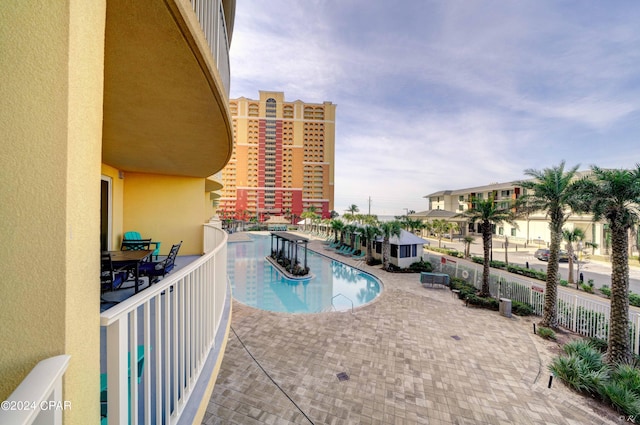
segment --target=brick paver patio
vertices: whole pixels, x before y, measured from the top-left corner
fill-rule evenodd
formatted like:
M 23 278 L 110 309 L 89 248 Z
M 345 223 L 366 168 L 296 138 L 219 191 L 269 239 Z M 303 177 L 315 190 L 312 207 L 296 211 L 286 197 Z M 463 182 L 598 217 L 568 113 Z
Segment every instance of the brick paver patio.
M 538 318 L 505 318 L 494 312 L 466 307 L 445 288 L 422 288 L 416 274 L 390 274 L 358 262 L 360 268 L 379 277 L 384 287 L 382 294 L 373 302 L 354 311 L 302 315 L 266 312 L 234 302 L 231 332 L 220 372 L 203 423 L 208 424 L 543 424 L 602 424 L 625 423 L 619 417 L 594 401 L 574 393 L 557 380 L 547 389 L 549 374 L 547 365 L 552 356 L 553 345 L 533 335 L 531 326 Z M 309 247 L 325 254 L 320 242 L 314 240 Z M 339 380 L 337 374 L 345 372 L 349 380 Z M 352 265 L 356 262 L 340 256 L 340 260 Z

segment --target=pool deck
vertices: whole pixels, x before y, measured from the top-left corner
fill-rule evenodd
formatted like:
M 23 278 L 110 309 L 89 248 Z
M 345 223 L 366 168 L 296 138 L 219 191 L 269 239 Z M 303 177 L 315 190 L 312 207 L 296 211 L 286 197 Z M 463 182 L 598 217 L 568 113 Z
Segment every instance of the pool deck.
M 372 302 L 351 312 L 307 314 L 291 314 L 262 311 L 234 302 L 231 331 L 218 379 L 202 423 L 207 424 L 454 424 L 606 424 L 625 423 L 619 416 L 590 399 L 574 393 L 557 380 L 548 388 L 550 374 L 547 366 L 559 347 L 532 334 L 532 326 L 539 318 L 505 318 L 494 312 L 466 307 L 445 288 L 422 288 L 417 274 L 392 274 L 322 249 L 321 241 L 312 241 L 310 248 L 377 276 L 385 285 L 382 294 Z M 337 375 L 344 372 L 349 380 L 339 380 Z

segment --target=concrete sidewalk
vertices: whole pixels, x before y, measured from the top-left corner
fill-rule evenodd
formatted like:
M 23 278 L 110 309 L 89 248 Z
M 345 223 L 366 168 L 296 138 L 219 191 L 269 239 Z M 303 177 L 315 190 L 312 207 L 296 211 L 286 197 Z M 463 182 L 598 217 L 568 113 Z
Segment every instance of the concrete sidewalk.
M 558 379 L 547 389 L 549 377 L 547 365 L 558 349 L 557 344 L 545 341 L 532 334 L 532 325 L 538 318 L 505 318 L 494 312 L 466 307 L 446 289 L 421 287 L 416 274 L 392 274 L 340 256 L 340 261 L 355 265 L 380 278 L 384 286 L 382 294 L 372 303 L 350 312 L 297 315 L 262 311 L 234 302 L 232 328 L 220 373 L 203 424 L 550 424 L 603 424 L 624 423 L 617 414 L 569 390 Z M 332 255 L 315 240 L 309 247 L 327 255 Z M 350 379 L 341 381 L 336 376 L 345 372 Z

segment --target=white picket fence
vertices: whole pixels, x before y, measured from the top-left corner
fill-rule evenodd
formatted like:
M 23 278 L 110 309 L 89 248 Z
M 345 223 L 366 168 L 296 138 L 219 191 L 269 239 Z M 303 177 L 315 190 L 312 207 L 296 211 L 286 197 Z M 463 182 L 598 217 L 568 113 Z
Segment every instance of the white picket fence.
M 597 300 L 577 294 L 562 287 L 558 287 L 558 297 L 557 310 L 559 326 L 588 337 L 595 337 L 606 340 L 608 336 L 610 309 L 609 300 Z M 506 298 L 531 305 L 536 315 L 542 315 L 544 306 L 544 298 L 545 282 L 532 280 L 501 270 L 491 269 L 490 276 L 490 290 L 491 296 L 497 299 Z M 461 259 L 444 256 L 439 254 L 425 253 L 422 258 L 434 266 L 434 270 L 462 279 L 480 289 L 482 284 L 482 265 Z M 640 354 L 640 312 L 635 309 L 630 309 L 629 315 L 630 325 L 631 345 L 635 354 Z

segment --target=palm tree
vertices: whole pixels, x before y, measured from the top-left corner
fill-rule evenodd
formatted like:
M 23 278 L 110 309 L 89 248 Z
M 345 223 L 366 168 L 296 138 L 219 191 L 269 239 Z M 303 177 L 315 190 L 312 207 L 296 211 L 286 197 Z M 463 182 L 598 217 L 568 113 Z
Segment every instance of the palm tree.
M 382 255 L 383 259 L 383 264 L 382 266 L 385 271 L 390 271 L 390 237 L 395 236 L 400 237 L 402 229 L 399 221 L 389 221 L 381 224 L 380 228 L 380 232 L 383 237 Z
M 438 241 L 438 248 L 442 247 L 441 246 L 441 242 L 443 235 L 449 231 L 449 229 L 448 222 L 444 220 L 440 219 L 436 219 L 431 222 L 431 227 L 432 231 L 436 234 Z
M 540 325 L 546 327 L 557 329 L 558 325 L 557 316 L 557 292 L 559 261 L 558 256 L 562 239 L 562 229 L 567 220 L 574 210 L 577 201 L 574 178 L 578 165 L 565 172 L 565 161 L 562 161 L 558 166 L 547 168 L 541 171 L 532 169 L 525 170 L 525 175 L 532 176 L 532 180 L 523 181 L 517 184 L 530 192 L 521 198 L 521 202 L 526 202 L 525 208 L 527 212 L 546 211 L 549 218 L 549 225 L 551 240 L 547 271 L 544 312 Z
M 629 234 L 631 229 L 640 222 L 640 164 L 633 170 L 605 170 L 592 165 L 593 179 L 584 179 L 579 182 L 584 195 L 583 199 L 588 205 L 589 209 L 593 214 L 594 222 L 604 218 L 608 223 L 611 237 L 611 260 L 612 264 L 609 331 L 606 359 L 609 364 L 626 363 L 632 358 L 629 333 Z
M 380 228 L 374 225 L 367 225 L 361 229 L 363 235 L 366 239 L 366 253 L 365 261 L 368 265 L 373 258 L 373 248 L 375 239 L 381 232 Z
M 343 234 L 348 235 L 348 240 L 346 243 L 352 248 L 354 248 L 355 238 L 355 233 L 357 229 L 358 231 L 358 226 L 357 226 L 353 224 L 348 224 L 343 227 L 342 232 Z
M 345 225 L 343 221 L 336 219 L 332 220 L 331 219 L 330 225 L 331 229 L 334 231 L 334 242 L 338 242 L 338 234 L 340 231 L 341 235 Z M 342 240 L 342 236 L 340 236 L 340 240 Z
M 482 234 L 484 258 L 482 287 L 479 295 L 482 297 L 490 297 L 489 285 L 490 265 L 490 252 L 492 241 L 493 231 L 493 227 L 504 222 L 510 223 L 514 223 L 515 217 L 513 213 L 508 209 L 500 208 L 498 203 L 495 202 L 493 197 L 489 197 L 487 200 L 474 198 L 472 204 L 472 208 L 466 210 L 459 215 L 467 218 L 471 223 L 479 222 Z
M 305 220 L 304 227 L 306 228 L 303 230 L 307 231 L 307 224 L 306 219 L 308 219 L 313 223 L 318 218 L 317 214 L 313 211 L 306 211 L 301 214 L 301 218 Z
M 347 208 L 346 212 L 347 210 L 352 216 L 356 214 L 355 213 L 359 212 L 359 209 L 357 205 L 353 204 L 352 204 Z
M 464 243 L 465 249 L 464 254 L 465 258 L 469 258 L 470 254 L 470 248 L 471 244 L 475 241 L 475 238 L 471 236 L 465 236 L 464 239 Z
M 569 266 L 568 283 L 571 284 L 575 283 L 573 271 L 574 253 L 573 243 L 576 243 L 584 239 L 585 234 L 583 230 L 579 228 L 575 228 L 571 230 L 563 229 L 563 239 L 566 243 L 567 252 L 569 259 Z

